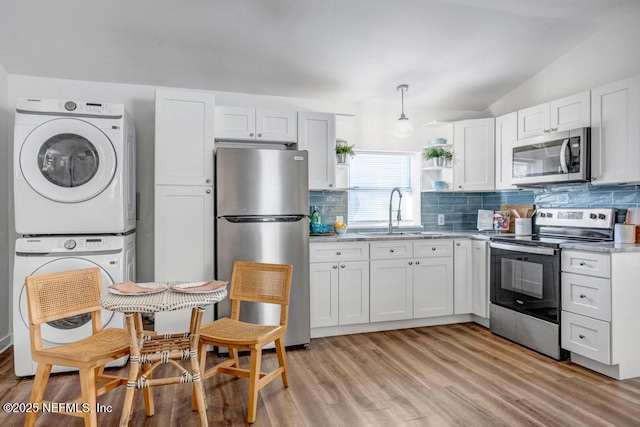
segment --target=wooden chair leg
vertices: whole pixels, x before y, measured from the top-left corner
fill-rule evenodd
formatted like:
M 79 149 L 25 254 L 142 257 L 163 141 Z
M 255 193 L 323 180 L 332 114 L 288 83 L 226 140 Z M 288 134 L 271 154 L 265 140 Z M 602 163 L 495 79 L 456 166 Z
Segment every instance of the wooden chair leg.
M 124 403 L 123 402 L 122 412 L 119 425 L 122 427 L 127 427 L 129 423 L 129 420 L 132 414 L 132 410 L 135 394 L 136 389 L 135 384 L 138 378 L 138 374 L 140 369 L 140 363 L 131 361 L 128 382 L 126 387 Z
M 207 348 L 207 344 L 199 343 L 198 354 L 199 371 L 202 377 L 202 380 L 204 381 L 205 368 L 206 360 Z M 198 410 L 198 403 L 196 397 L 196 386 L 195 381 L 193 385 L 192 400 L 192 410 L 194 411 Z M 204 389 L 204 382 L 202 383 L 203 391 Z M 205 402 L 205 411 L 206 409 L 206 400 Z
M 83 403 L 88 403 L 90 410 L 84 413 L 84 421 L 85 427 L 97 427 L 96 394 L 96 367 L 90 368 L 80 368 L 79 372 L 79 376 Z
M 206 406 L 204 398 L 203 382 L 201 374 L 203 371 L 200 370 L 201 362 L 200 364 L 198 357 L 190 359 L 192 374 L 195 378 L 193 382 L 192 405 L 193 408 L 193 400 L 195 397 L 196 405 L 200 418 L 201 426 L 208 426 L 206 411 Z M 206 345 L 205 347 L 205 356 L 206 354 Z
M 284 387 L 288 387 L 287 364 L 286 357 L 286 353 L 283 339 L 281 338 L 275 340 L 275 345 L 279 364 L 283 369 L 281 375 Z
M 152 387 L 147 387 L 142 389 L 143 396 L 145 407 L 145 412 L 147 416 L 153 416 L 155 412 L 153 393 Z M 150 369 L 149 365 L 142 364 L 142 370 L 144 374 Z M 147 373 L 147 378 L 150 379 L 152 378 L 152 373 Z
M 258 382 L 260 375 L 262 353 L 262 349 L 252 349 L 250 356 L 249 392 L 247 421 L 250 423 L 254 423 L 256 419 L 257 405 L 259 389 L 258 386 Z
M 41 402 L 43 398 L 45 389 L 48 382 L 52 367 L 50 364 L 38 363 L 37 369 L 29 401 L 32 403 Z M 24 425 L 31 427 L 35 425 L 37 413 L 33 412 L 29 412 L 26 416 Z
M 236 368 L 240 368 L 238 350 L 234 348 L 229 348 L 229 357 L 234 360 L 234 367 Z

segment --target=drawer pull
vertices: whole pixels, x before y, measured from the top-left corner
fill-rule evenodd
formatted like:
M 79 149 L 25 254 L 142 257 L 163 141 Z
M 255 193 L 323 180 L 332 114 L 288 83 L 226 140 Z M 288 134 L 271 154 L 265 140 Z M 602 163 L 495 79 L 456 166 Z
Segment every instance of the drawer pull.
M 585 335 L 581 334 L 579 336 L 580 339 L 584 339 L 585 337 Z
M 336 255 L 341 255 L 341 253 L 342 252 L 338 251 L 337 250 Z
M 345 269 L 343 268 L 347 267 L 345 265 L 341 265 L 341 268 Z
M 580 261 L 579 264 L 581 266 L 583 266 L 587 264 L 583 261 Z
M 416 261 L 415 264 L 418 265 L 421 263 L 418 261 Z
M 582 294 L 578 296 L 582 299 L 586 298 L 586 295 L 584 294 Z
M 524 305 L 524 302 L 520 300 L 516 299 L 516 302 L 521 305 Z
M 389 251 L 389 252 L 393 253 L 395 251 L 392 247 Z
M 434 247 L 432 247 L 432 251 L 436 251 L 436 248 Z
M 331 266 L 334 268 L 332 269 L 337 269 L 338 266 L 336 265 Z
M 455 245 L 459 246 L 462 244 L 459 242 Z
M 410 261 L 410 262 L 407 263 L 410 265 L 412 265 L 414 263 Z

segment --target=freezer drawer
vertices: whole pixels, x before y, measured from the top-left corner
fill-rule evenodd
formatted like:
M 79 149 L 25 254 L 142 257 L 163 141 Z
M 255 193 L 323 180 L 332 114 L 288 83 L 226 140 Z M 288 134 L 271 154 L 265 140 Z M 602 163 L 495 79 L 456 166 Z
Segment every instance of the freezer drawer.
M 278 222 L 232 222 L 224 218 L 217 218 L 217 279 L 222 280 L 230 280 L 234 260 L 242 261 L 287 264 L 293 265 L 293 278 L 289 310 L 288 331 L 285 337 L 285 345 L 289 346 L 309 343 L 310 337 L 309 263 L 308 219 L 304 217 L 296 221 Z M 243 303 L 241 310 L 241 320 L 253 323 L 266 324 L 279 324 L 280 307 L 273 304 Z M 218 304 L 218 318 L 230 316 L 230 302 L 227 298 Z

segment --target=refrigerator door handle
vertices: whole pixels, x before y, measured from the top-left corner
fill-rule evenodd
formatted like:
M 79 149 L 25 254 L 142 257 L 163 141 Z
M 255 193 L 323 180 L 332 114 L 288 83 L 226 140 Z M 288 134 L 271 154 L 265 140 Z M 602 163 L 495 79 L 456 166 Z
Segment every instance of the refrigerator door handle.
M 307 215 L 270 215 L 268 216 L 221 216 L 217 219 L 223 219 L 229 222 L 234 223 L 249 223 L 272 222 L 296 222 L 301 220 L 307 217 Z

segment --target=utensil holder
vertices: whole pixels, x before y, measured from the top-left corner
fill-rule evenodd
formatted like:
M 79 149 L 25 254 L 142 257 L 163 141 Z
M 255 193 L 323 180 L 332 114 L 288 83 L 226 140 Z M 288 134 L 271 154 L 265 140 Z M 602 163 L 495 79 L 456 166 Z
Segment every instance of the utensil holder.
M 532 233 L 532 219 L 530 218 L 515 218 L 515 234 L 518 235 L 531 235 Z
M 633 224 L 615 224 L 614 229 L 614 243 L 636 243 L 636 226 Z

